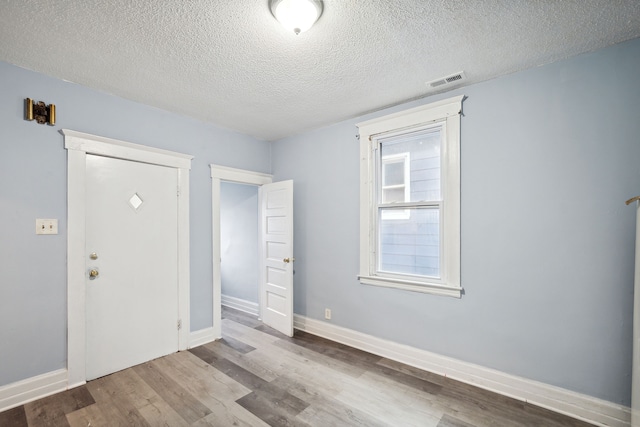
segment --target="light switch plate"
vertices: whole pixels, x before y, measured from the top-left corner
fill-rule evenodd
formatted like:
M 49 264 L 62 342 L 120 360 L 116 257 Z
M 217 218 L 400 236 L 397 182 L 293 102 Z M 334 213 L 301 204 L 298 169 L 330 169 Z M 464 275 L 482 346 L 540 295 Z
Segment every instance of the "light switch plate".
M 36 234 L 44 235 L 49 234 L 58 234 L 58 219 L 36 219 Z

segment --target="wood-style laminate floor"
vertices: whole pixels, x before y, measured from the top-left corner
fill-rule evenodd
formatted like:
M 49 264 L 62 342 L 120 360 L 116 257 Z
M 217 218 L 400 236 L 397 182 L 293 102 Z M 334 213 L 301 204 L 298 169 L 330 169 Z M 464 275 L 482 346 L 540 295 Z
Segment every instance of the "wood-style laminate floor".
M 289 338 L 265 326 L 254 318 L 241 312 L 224 308 L 223 313 L 223 340 L 157 359 L 90 382 L 85 385 L 0 413 L 0 426 L 80 426 L 84 427 L 113 426 L 413 426 L 429 427 L 534 426 L 589 426 L 589 424 L 377 356 L 301 332 Z

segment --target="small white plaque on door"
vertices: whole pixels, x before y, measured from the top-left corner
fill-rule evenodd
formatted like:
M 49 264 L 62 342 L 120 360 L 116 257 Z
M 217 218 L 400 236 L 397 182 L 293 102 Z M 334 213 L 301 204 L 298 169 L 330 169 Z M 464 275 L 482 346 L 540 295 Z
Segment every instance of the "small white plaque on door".
M 136 193 L 134 193 L 129 200 L 129 203 L 132 208 L 136 211 L 138 210 L 143 203 L 143 201 L 141 197 Z

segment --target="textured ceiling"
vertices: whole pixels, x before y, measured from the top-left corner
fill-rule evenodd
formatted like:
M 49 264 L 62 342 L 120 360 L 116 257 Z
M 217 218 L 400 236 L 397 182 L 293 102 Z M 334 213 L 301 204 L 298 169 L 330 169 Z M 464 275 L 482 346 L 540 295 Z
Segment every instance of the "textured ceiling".
M 0 0 L 0 60 L 156 107 L 187 115 L 266 140 L 274 140 L 429 94 L 425 82 L 464 70 L 469 84 L 546 63 L 640 36 L 640 0 L 325 0 L 324 14 L 312 29 L 298 36 L 286 32 L 269 13 L 267 0 Z

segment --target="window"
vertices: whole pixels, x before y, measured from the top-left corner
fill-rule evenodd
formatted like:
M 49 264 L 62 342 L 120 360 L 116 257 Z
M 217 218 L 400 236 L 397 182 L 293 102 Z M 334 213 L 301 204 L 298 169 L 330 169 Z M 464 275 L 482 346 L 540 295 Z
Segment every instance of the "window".
M 360 281 L 365 284 L 390 287 L 457 297 L 461 297 L 460 276 L 460 114 L 463 96 L 446 100 L 360 123 L 361 172 Z

